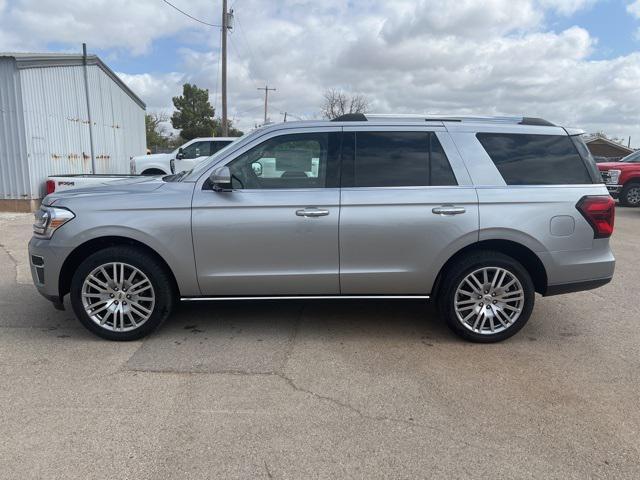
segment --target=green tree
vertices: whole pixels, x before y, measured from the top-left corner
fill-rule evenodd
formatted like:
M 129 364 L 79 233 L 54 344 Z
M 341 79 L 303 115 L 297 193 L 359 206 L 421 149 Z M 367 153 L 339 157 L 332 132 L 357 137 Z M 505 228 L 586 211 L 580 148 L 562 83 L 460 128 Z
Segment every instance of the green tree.
M 162 122 L 166 122 L 168 118 L 166 114 L 152 112 L 152 113 L 145 114 L 146 140 L 147 144 L 147 148 L 153 152 L 159 149 L 167 149 L 169 142 L 169 138 L 163 133 L 161 125 Z
M 216 124 L 214 117 L 214 109 L 208 99 L 208 90 L 199 88 L 195 85 L 187 83 L 183 85 L 183 95 L 178 97 L 173 97 L 173 103 L 176 110 L 171 117 L 171 121 L 174 128 L 181 131 L 180 136 L 187 141 L 197 137 L 208 137 L 213 136 Z
M 243 135 L 243 132 L 233 127 L 231 120 L 228 120 L 228 137 L 238 137 Z M 222 122 L 220 118 L 215 119 L 214 136 L 219 137 L 224 135 L 222 127 Z

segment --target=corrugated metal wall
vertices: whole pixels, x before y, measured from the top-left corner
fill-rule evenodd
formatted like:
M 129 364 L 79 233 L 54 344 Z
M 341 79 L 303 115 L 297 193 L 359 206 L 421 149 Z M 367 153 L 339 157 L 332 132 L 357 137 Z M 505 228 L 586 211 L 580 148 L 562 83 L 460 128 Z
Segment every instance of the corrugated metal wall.
M 19 75 L 15 60 L 11 58 L 0 58 L 0 199 L 22 199 L 30 197 L 29 177 L 26 162 L 22 161 L 27 155 Z
M 40 68 L 25 68 L 18 71 L 22 96 L 22 107 L 24 114 L 24 130 L 23 141 L 26 146 L 26 154 L 14 159 L 15 165 L 28 165 L 28 198 L 41 198 L 44 193 L 44 182 L 49 175 L 62 174 L 91 173 L 91 161 L 88 118 L 82 66 L 49 66 Z M 96 173 L 129 173 L 129 157 L 144 154 L 146 149 L 144 110 L 97 65 L 88 65 L 89 84 L 96 162 Z M 10 193 L 15 194 L 12 187 Z

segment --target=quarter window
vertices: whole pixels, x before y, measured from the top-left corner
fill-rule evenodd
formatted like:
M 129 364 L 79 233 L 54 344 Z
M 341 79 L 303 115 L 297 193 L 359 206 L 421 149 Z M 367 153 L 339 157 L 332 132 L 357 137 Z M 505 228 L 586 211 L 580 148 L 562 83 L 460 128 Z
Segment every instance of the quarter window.
M 242 189 L 278 189 L 335 187 L 337 183 L 337 163 L 340 144 L 340 136 L 336 133 L 311 133 L 284 135 L 270 139 L 248 151 L 228 164 L 231 174 L 233 188 Z
M 540 185 L 589 184 L 594 183 L 583 160 L 568 136 L 555 135 L 480 133 L 476 136 L 508 185 Z
M 360 187 L 393 187 L 414 186 L 457 185 L 456 180 L 444 151 L 434 132 L 422 132 L 358 132 L 354 134 L 345 134 L 345 145 L 343 149 L 343 158 L 344 168 L 342 185 Z

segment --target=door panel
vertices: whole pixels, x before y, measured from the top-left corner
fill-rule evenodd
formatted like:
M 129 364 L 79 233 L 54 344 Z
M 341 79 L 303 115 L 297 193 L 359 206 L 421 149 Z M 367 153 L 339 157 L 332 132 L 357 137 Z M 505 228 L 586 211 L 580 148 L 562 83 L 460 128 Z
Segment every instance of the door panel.
M 266 190 L 222 192 L 203 190 L 195 193 L 192 218 L 195 258 L 202 295 L 212 296 L 229 295 L 333 295 L 339 293 L 338 235 L 339 189 L 312 189 L 304 191 Z M 328 211 L 327 215 L 313 216 L 313 208 Z M 306 208 L 311 212 L 311 216 L 302 216 L 297 212 Z
M 341 294 L 429 294 L 438 272 L 451 255 L 465 246 L 476 241 L 478 236 L 478 209 L 476 191 L 471 187 L 436 187 L 408 188 L 342 189 L 340 226 Z M 432 210 L 449 204 L 464 208 L 465 213 L 452 215 L 435 214 Z
M 339 272 L 338 229 L 340 192 L 337 186 L 340 132 L 333 128 L 324 131 L 289 130 L 249 145 L 228 161 L 223 162 L 230 170 L 232 191 L 214 191 L 205 184 L 198 186 L 194 194 L 192 218 L 195 258 L 201 292 L 206 296 L 333 295 L 339 294 Z

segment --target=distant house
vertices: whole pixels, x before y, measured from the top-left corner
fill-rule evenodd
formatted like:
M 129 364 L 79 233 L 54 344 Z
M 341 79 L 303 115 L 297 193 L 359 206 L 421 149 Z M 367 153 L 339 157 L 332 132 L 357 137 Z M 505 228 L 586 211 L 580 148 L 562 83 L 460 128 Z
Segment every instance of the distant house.
M 598 136 L 589 136 L 584 139 L 587 146 L 596 160 L 604 160 L 613 161 L 626 156 L 634 152 L 634 150 L 623 145 Z
M 146 150 L 145 119 L 145 104 L 114 72 L 95 55 L 52 53 L 0 53 L 0 210 L 30 210 L 37 207 L 39 199 L 45 194 L 44 185 L 47 176 L 54 174 L 111 173 L 129 173 L 129 157 L 144 154 Z

